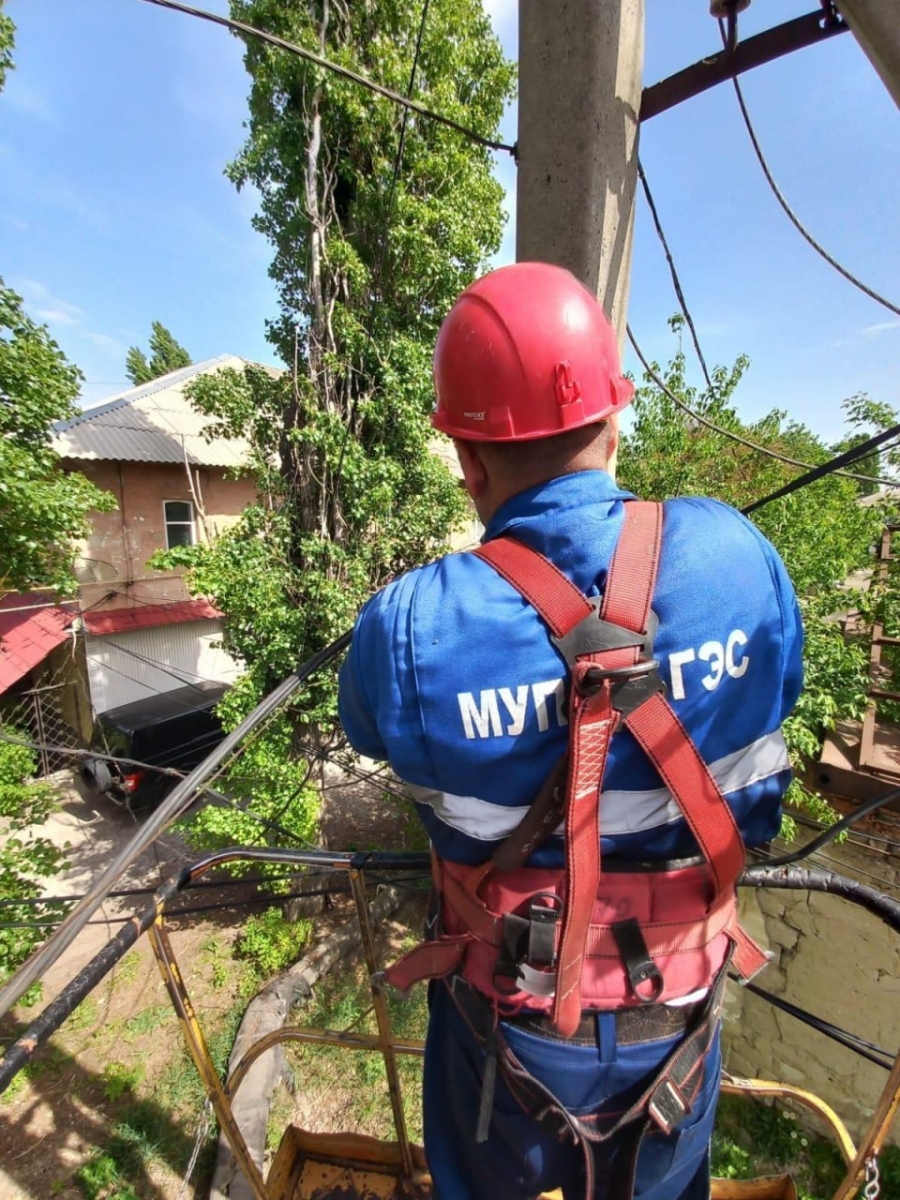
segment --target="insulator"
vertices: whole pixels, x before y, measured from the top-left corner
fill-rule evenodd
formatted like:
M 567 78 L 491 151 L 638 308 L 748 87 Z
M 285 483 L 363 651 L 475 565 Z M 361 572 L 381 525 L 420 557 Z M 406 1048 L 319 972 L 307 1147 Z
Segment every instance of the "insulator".
M 739 14 L 744 11 L 749 7 L 751 0 L 710 0 L 710 12 L 711 16 L 717 19 L 727 19 L 730 10 Z

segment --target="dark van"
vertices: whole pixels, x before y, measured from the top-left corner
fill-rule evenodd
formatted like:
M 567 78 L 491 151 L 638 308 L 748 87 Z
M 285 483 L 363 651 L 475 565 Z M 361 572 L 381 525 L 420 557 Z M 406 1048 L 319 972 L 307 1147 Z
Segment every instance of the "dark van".
M 97 757 L 86 758 L 80 769 L 81 778 L 88 789 L 96 794 L 104 794 L 120 804 L 144 808 L 156 806 L 177 782 L 177 778 L 138 766 L 115 763 L 116 758 L 131 759 L 141 763 L 188 772 L 200 763 L 224 738 L 224 731 L 213 709 L 228 689 L 227 683 L 200 682 L 148 697 L 99 714 L 95 721 L 90 747 Z

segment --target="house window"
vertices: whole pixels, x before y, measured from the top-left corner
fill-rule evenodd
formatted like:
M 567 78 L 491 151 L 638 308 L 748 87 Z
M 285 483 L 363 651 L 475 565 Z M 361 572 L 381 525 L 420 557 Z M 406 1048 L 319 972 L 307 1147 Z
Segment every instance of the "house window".
M 177 546 L 192 545 L 195 541 L 193 504 L 188 501 L 164 501 L 164 510 L 166 537 L 166 548 L 170 549 Z

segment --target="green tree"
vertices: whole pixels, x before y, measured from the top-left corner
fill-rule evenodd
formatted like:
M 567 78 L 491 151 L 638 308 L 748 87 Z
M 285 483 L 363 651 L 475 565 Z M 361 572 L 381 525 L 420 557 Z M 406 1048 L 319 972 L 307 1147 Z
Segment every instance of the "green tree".
M 3 926 L 0 930 L 0 984 L 4 983 L 15 970 L 44 939 L 64 914 L 64 906 L 53 904 L 36 908 L 28 901 L 41 895 L 40 880 L 53 877 L 67 865 L 64 851 L 38 831 L 46 822 L 55 807 L 55 796 L 52 787 L 32 780 L 36 762 L 26 746 L 0 743 L 0 828 L 2 832 L 2 850 L 0 854 L 0 900 L 4 901 Z M 34 922 L 47 921 L 47 926 L 13 928 L 14 923 Z M 38 989 L 31 989 L 25 1002 L 37 999 Z M 16 734 L 15 730 L 7 728 L 6 733 Z
M 502 190 L 492 175 L 490 152 L 444 126 L 412 114 L 406 123 L 401 170 L 393 177 L 404 118 L 400 108 L 288 54 L 248 40 L 245 61 L 251 80 L 248 139 L 228 173 L 238 187 L 253 185 L 261 199 L 254 226 L 272 242 L 280 311 L 267 332 L 287 367 L 282 375 L 256 368 L 199 378 L 188 393 L 219 435 L 248 437 L 260 501 L 211 546 L 181 549 L 166 560 L 193 564 L 192 587 L 212 597 L 225 614 L 224 645 L 249 668 L 228 718 L 235 719 L 290 670 L 349 626 L 364 599 L 393 576 L 442 552 L 465 511 L 462 494 L 432 448 L 430 358 L 440 321 L 457 295 L 499 247 L 503 227 Z M 353 5 L 279 0 L 233 0 L 231 14 L 321 53 L 400 92 L 408 89 L 422 14 L 421 0 L 377 0 Z M 515 77 L 477 0 L 433 0 L 424 28 L 414 85 L 415 99 L 493 138 Z M 293 722 L 294 749 L 328 737 L 335 724 L 334 677 L 324 677 L 302 699 Z M 223 810 L 207 809 L 198 817 L 198 825 L 231 821 Z M 308 830 L 308 796 L 298 774 L 295 784 Z M 293 820 L 281 794 L 280 822 Z M 257 812 L 269 802 L 257 791 Z M 273 768 L 284 753 L 272 751 Z
M 52 423 L 74 415 L 81 373 L 69 363 L 47 329 L 31 320 L 24 311 L 21 298 L 0 282 L 0 592 L 44 585 L 65 594 L 75 588 L 72 567 L 76 540 L 87 532 L 86 514 L 91 510 L 107 511 L 116 505 L 111 495 L 97 489 L 80 473 L 63 471 L 50 441 Z
M 15 27 L 10 17 L 3 12 L 4 0 L 0 0 L 0 91 L 3 88 L 7 71 L 13 68 L 12 53 L 14 48 L 14 41 Z
M 852 432 L 832 446 L 833 454 L 841 454 L 865 442 L 876 433 L 890 428 L 897 423 L 895 410 L 889 405 L 873 400 L 865 393 L 857 393 L 844 402 L 844 408 L 847 414 L 847 422 Z M 876 449 L 857 462 L 853 469 L 860 474 L 881 478 L 887 469 L 894 469 L 900 466 L 900 449 L 894 446 L 888 449 Z M 876 482 L 858 481 L 857 486 L 860 495 L 873 495 L 879 490 Z
M 126 358 L 126 373 L 133 384 L 137 386 L 151 381 L 172 371 L 191 365 L 193 361 L 186 349 L 180 345 L 167 328 L 157 321 L 153 321 L 149 343 L 150 355 L 149 360 L 143 351 L 136 347 L 129 348 Z
M 797 591 L 805 625 L 804 691 L 784 730 L 797 769 L 817 756 L 824 736 L 840 718 L 860 718 L 866 707 L 868 652 L 866 638 L 845 630 L 838 614 L 859 610 L 863 627 L 885 600 L 885 589 L 874 586 L 863 591 L 847 585 L 855 573 L 872 569 L 872 551 L 888 513 L 887 503 L 860 504 L 860 485 L 852 479 L 832 475 L 756 511 L 751 518 L 779 550 Z M 796 476 L 798 469 L 720 435 L 684 413 L 647 374 L 636 394 L 630 428 L 623 436 L 619 470 L 621 483 L 645 499 L 660 499 L 681 495 L 710 495 L 740 508 L 769 494 Z M 743 355 L 732 368 L 716 367 L 711 374 L 712 387 L 701 390 L 687 384 L 685 355 L 680 348 L 666 369 L 654 368 L 671 391 L 698 414 L 724 429 L 779 454 L 814 465 L 828 461 L 835 451 L 803 425 L 787 420 L 785 413 L 776 409 L 754 423 L 741 422 L 733 403 L 733 393 L 750 363 Z M 894 410 L 857 395 L 843 404 L 852 427 L 886 428 L 898 422 Z M 788 799 L 822 817 L 829 817 L 829 806 L 795 780 Z M 682 318 L 672 318 L 673 331 L 680 335 Z

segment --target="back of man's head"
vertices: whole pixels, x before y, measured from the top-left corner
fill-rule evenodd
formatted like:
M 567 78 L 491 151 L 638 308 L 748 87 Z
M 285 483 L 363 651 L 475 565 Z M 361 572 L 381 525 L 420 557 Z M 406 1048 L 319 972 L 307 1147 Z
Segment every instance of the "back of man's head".
M 561 476 L 588 469 L 606 469 L 609 461 L 611 426 L 609 420 L 583 426 L 546 438 L 499 442 L 483 441 L 474 444 L 477 452 L 494 471 L 527 487 Z

